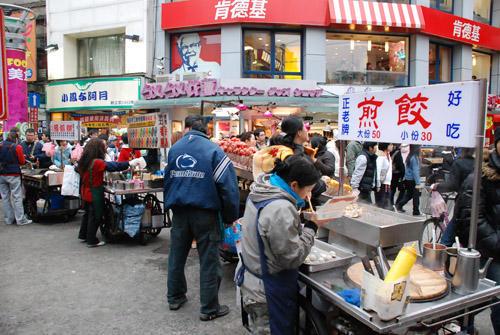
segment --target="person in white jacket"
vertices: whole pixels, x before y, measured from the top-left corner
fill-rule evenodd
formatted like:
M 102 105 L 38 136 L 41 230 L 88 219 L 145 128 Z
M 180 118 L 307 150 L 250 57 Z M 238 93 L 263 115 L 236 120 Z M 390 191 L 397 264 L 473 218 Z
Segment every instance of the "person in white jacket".
M 390 202 L 391 187 L 392 177 L 392 164 L 391 153 L 393 149 L 393 145 L 389 143 L 379 143 L 378 148 L 379 150 L 377 154 L 378 155 L 376 163 L 377 167 L 376 176 L 376 190 L 375 195 L 376 205 L 381 208 L 386 209 L 391 209 Z

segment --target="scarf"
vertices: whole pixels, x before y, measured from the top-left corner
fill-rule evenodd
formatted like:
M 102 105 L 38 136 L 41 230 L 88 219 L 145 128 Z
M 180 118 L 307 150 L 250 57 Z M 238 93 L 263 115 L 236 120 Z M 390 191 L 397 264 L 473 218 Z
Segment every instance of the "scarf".
M 276 174 L 272 174 L 270 178 L 270 184 L 274 186 L 278 187 L 289 194 L 294 198 L 296 202 L 296 207 L 301 208 L 305 206 L 305 202 L 297 193 L 293 191 L 289 185 L 280 177 Z

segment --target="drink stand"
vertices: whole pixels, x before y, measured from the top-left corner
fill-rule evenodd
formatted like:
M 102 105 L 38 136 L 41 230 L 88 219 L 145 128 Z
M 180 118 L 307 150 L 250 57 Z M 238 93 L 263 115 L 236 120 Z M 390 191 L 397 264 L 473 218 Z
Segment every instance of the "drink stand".
M 105 218 L 100 228 L 102 233 L 108 241 L 113 242 L 124 238 L 127 230 L 124 224 L 128 218 L 126 205 L 132 202 L 144 206 L 143 213 L 137 213 L 140 224 L 135 237 L 141 244 L 146 244 L 149 240 L 157 236 L 163 228 L 171 227 L 168 213 L 164 210 L 163 195 L 163 177 L 142 171 L 132 171 L 129 175 L 122 173 L 108 173 L 105 189 Z M 153 149 L 166 148 L 169 142 L 168 137 L 168 115 L 159 113 L 133 116 L 128 119 L 128 134 L 130 147 L 136 149 Z M 136 175 L 130 178 L 132 173 Z

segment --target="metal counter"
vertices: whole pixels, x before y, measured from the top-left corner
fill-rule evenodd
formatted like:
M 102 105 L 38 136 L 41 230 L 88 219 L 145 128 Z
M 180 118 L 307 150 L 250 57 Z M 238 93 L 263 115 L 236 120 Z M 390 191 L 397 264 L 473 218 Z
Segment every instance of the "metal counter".
M 322 298 L 339 308 L 376 332 L 382 334 L 421 325 L 425 326 L 437 320 L 451 316 L 459 312 L 477 307 L 479 305 L 490 302 L 494 297 L 500 295 L 500 286 L 495 286 L 495 282 L 487 279 L 480 280 L 479 288 L 475 293 L 465 296 L 459 295 L 450 290 L 448 295 L 436 301 L 419 303 L 411 303 L 407 306 L 405 314 L 390 321 L 385 322 L 380 320 L 377 316 L 375 312 L 368 312 L 358 307 L 345 302 L 331 287 L 330 283 L 334 283 L 336 291 L 348 288 L 352 288 L 345 280 L 344 275 L 346 268 L 337 268 L 330 270 L 308 274 L 304 273 L 300 273 L 299 280 L 305 284 L 310 289 L 320 294 Z M 309 291 L 307 298 L 312 299 Z M 359 260 L 355 258 L 354 262 Z
M 139 194 L 156 193 L 160 193 L 164 191 L 164 189 L 162 188 L 149 188 L 137 189 L 119 190 L 112 188 L 108 186 L 105 186 L 104 191 L 111 194 L 118 195 L 128 195 Z

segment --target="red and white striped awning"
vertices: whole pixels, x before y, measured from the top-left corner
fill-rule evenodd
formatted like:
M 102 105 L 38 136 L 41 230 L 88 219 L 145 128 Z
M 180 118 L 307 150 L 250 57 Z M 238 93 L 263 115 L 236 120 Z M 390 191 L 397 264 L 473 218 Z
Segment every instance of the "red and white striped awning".
M 354 24 L 408 28 L 418 29 L 423 28 L 424 24 L 423 14 L 420 7 L 416 5 L 377 2 L 365 1 L 342 0 L 329 0 L 331 24 Z

